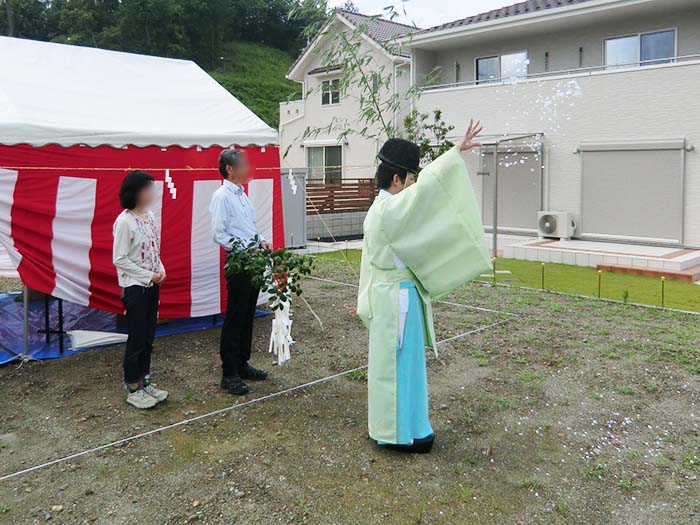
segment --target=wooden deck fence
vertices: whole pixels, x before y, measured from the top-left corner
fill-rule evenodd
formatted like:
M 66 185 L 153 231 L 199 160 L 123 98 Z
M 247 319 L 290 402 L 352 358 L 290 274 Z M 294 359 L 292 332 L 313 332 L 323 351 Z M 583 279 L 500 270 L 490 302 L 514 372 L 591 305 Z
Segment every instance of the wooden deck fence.
M 375 179 L 346 179 L 339 183 L 307 183 L 307 202 L 306 207 L 307 215 L 341 213 L 362 212 L 367 211 L 373 202 L 377 193 Z

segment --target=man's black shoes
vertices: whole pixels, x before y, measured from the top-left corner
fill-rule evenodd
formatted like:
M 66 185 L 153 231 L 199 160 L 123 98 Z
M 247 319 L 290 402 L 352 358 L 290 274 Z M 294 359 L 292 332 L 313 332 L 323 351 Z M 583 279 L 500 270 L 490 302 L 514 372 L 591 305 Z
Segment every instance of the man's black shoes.
M 237 375 L 228 377 L 224 376 L 221 381 L 220 385 L 222 389 L 226 390 L 230 393 L 236 395 L 243 395 L 247 394 L 250 390 L 249 388 L 241 378 L 241 377 Z
M 237 395 L 244 395 L 249 393 L 250 389 L 243 380 L 261 381 L 266 379 L 268 374 L 265 371 L 257 369 L 247 364 L 240 369 L 239 374 L 231 376 L 223 376 L 221 382 L 221 388 L 228 391 L 229 393 Z
M 241 378 L 254 381 L 261 381 L 267 379 L 268 375 L 265 371 L 255 368 L 248 364 L 247 364 L 239 370 L 239 374 Z

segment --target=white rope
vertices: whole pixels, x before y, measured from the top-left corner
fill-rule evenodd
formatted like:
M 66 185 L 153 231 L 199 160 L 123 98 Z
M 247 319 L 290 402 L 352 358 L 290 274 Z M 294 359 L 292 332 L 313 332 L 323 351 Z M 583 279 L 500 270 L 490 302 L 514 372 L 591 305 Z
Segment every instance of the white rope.
M 345 282 L 337 281 L 331 279 L 315 277 L 316 276 L 306 276 L 306 278 L 323 282 L 340 285 L 343 286 L 355 288 L 359 288 L 359 285 Z
M 479 311 L 503 315 L 515 318 L 521 317 L 517 314 L 498 310 L 452 302 L 439 300 L 435 303 L 441 304 Z M 307 276 L 306 278 L 337 285 L 355 288 L 359 288 L 359 286 L 355 284 L 332 280 L 333 279 L 322 278 L 311 276 Z
M 482 327 L 477 328 L 455 336 L 447 338 L 437 342 L 436 345 L 441 345 L 457 340 L 461 339 L 467 336 L 482 332 L 494 327 L 508 323 L 512 321 L 512 319 L 499 321 Z
M 7 475 L 0 476 L 0 481 L 4 481 L 58 464 L 125 444 L 143 438 L 183 426 L 189 425 L 200 420 L 232 411 L 247 406 L 278 397 L 341 377 L 367 368 L 367 364 L 342 372 L 338 373 L 277 392 L 265 395 L 258 398 L 203 414 L 141 433 L 124 438 L 50 461 L 11 473 Z M 500 321 L 437 342 L 436 345 L 443 344 L 475 334 L 508 322 L 509 321 Z M 478 310 L 514 316 L 514 314 L 456 303 L 446 303 L 445 304 Z M 309 200 L 307 194 L 307 202 L 310 202 L 333 241 L 338 242 L 330 230 L 314 203 Z M 358 285 L 309 276 L 308 278 L 335 284 L 357 288 Z M 302 298 L 323 329 L 323 323 L 304 298 Z M 343 254 L 344 259 L 353 274 L 357 277 L 357 273 L 347 257 Z
M 0 477 L 0 482 L 24 475 L 38 470 L 128 443 L 143 438 L 183 426 L 189 425 L 200 420 L 225 413 L 264 401 L 275 398 L 347 375 L 366 369 L 368 365 L 364 365 L 319 379 L 315 380 L 241 403 L 206 413 L 148 431 L 117 440 L 113 442 L 92 448 L 31 467 Z M 496 323 L 489 324 L 437 342 L 436 345 L 442 345 L 471 335 L 476 334 L 509 322 L 511 320 L 504 320 Z
M 316 313 L 302 294 L 302 295 L 299 296 L 312 314 L 315 317 L 319 324 L 322 331 L 325 331 L 323 323 L 319 316 Z
M 247 406 L 277 397 L 315 385 L 329 381 L 337 378 L 366 368 L 366 366 L 362 366 L 312 381 L 277 392 L 265 395 L 258 398 L 203 414 L 142 433 L 123 438 L 110 443 L 92 448 L 60 458 L 28 468 L 6 475 L 0 477 L 0 481 L 4 481 L 35 471 L 54 465 L 104 450 L 128 443 L 136 440 L 182 426 L 188 425 L 200 420 L 232 411 Z
M 447 301 L 439 300 L 441 301 L 436 301 L 440 304 L 464 308 L 490 313 L 494 313 L 515 318 L 521 317 L 519 315 L 514 313 L 503 311 L 496 310 L 487 308 L 468 305 Z

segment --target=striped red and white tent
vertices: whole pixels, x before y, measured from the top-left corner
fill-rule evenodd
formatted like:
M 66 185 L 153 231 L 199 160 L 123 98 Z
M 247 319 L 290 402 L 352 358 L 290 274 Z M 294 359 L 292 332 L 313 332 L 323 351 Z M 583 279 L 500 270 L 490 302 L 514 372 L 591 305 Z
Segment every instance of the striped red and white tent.
M 212 242 L 209 209 L 210 196 L 223 183 L 216 166 L 221 149 L 230 146 L 245 149 L 256 173 L 246 189 L 256 209 L 260 231 L 279 248 L 285 243 L 276 133 L 192 62 L 0 37 L 0 69 L 3 73 L 0 97 L 0 244 L 6 249 L 25 286 L 69 301 L 108 311 L 122 312 L 120 294 L 111 256 L 113 221 L 120 211 L 117 191 L 128 169 L 145 169 L 155 177 L 159 195 L 154 211 L 161 226 L 162 256 L 169 277 L 161 292 L 161 314 L 166 317 L 197 317 L 221 312 L 226 299 L 220 248 Z

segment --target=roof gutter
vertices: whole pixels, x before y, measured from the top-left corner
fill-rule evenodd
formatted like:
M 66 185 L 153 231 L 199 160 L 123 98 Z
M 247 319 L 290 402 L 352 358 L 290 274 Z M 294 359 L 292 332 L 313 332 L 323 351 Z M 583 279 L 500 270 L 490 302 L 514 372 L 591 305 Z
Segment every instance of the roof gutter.
M 548 19 L 564 18 L 608 9 L 614 7 L 624 7 L 649 3 L 656 0 L 593 0 L 589 2 L 518 15 L 510 16 L 493 20 L 438 30 L 428 30 L 403 37 L 398 40 L 400 44 L 412 48 L 421 44 L 432 43 L 458 36 L 501 30 L 522 26 Z

